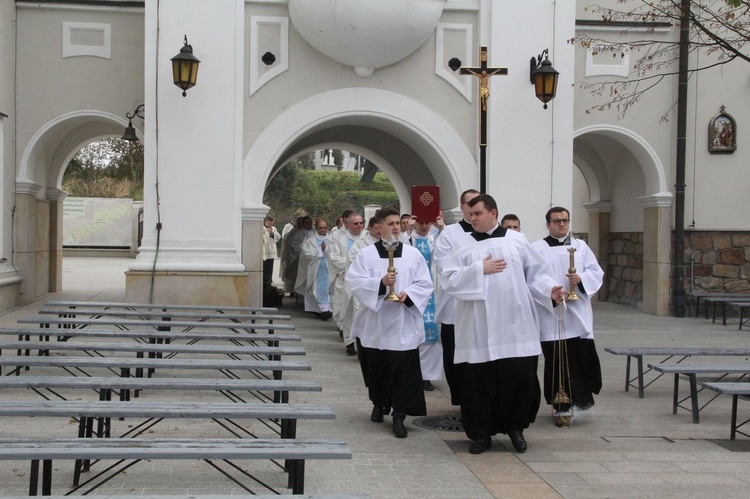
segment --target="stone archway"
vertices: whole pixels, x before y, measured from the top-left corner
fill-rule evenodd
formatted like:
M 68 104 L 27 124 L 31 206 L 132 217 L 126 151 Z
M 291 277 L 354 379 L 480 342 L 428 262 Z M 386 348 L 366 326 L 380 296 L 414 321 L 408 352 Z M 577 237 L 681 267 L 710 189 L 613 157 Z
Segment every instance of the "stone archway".
M 445 120 L 428 108 L 402 95 L 378 89 L 346 88 L 316 95 L 285 110 L 262 132 L 245 157 L 243 168 L 243 194 L 242 261 L 250 275 L 248 295 L 251 301 L 260 296 L 261 278 L 261 261 L 260 250 L 250 235 L 260 233 L 262 220 L 269 208 L 262 203 L 266 180 L 287 160 L 318 144 L 333 143 L 346 144 L 346 148 L 377 160 L 377 165 L 386 172 L 396 188 L 402 207 L 410 204 L 410 185 L 435 183 L 441 186 L 441 205 L 448 221 L 454 221 L 460 212 L 458 198 L 463 189 L 476 187 L 478 181 L 476 161 L 467 146 Z
M 23 280 L 21 284 L 20 304 L 27 304 L 47 293 L 62 290 L 62 206 L 67 193 L 61 189 L 63 174 L 70 160 L 83 146 L 100 139 L 120 135 L 127 123 L 124 119 L 112 114 L 95 110 L 81 110 L 62 115 L 48 122 L 33 135 L 22 153 L 16 185 L 16 225 L 18 232 L 15 247 L 15 258 Z
M 606 271 L 613 250 L 609 244 L 611 232 L 616 232 L 617 223 L 613 221 L 613 212 L 630 209 L 624 201 L 638 201 L 641 212 L 637 215 L 642 218 L 638 232 L 642 232 L 642 255 L 634 255 L 636 260 L 641 260 L 640 274 L 642 278 L 640 303 L 643 310 L 654 315 L 667 315 L 669 306 L 669 292 L 671 264 L 671 214 L 672 194 L 667 187 L 667 175 L 660 159 L 647 140 L 626 128 L 605 124 L 589 126 L 574 132 L 574 161 L 589 185 L 590 201 L 585 205 L 589 213 L 589 237 L 603 267 Z M 623 187 L 614 177 L 621 176 L 626 170 L 632 181 Z

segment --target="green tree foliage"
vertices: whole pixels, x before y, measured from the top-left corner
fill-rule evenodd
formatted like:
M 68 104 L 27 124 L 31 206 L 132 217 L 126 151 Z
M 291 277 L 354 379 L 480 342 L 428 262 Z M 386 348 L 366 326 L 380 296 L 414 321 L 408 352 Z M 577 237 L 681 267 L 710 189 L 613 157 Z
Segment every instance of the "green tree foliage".
M 110 138 L 91 143 L 79 150 L 69 163 L 63 177 L 63 189 L 72 196 L 79 197 L 124 197 L 139 200 L 143 200 L 143 182 L 144 158 L 143 147 L 140 142 L 132 142 L 114 138 Z
M 383 173 L 376 174 L 372 182 L 365 184 L 361 183 L 357 173 L 348 171 L 316 171 L 303 168 L 295 160 L 284 166 L 268 183 L 264 197 L 264 203 L 271 208 L 271 214 L 281 223 L 286 223 L 297 208 L 301 207 L 314 217 L 323 217 L 331 224 L 344 210 L 353 210 L 362 213 L 364 205 L 373 204 L 384 206 L 396 203 L 398 198 L 392 184 Z

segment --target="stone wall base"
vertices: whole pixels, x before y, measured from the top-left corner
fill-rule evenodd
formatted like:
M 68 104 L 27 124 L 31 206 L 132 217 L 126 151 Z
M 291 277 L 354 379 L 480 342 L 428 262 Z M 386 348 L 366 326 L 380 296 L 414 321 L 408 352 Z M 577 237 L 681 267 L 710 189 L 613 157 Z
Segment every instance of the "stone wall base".
M 157 303 L 198 305 L 237 306 L 260 306 L 262 298 L 259 293 L 251 293 L 249 289 L 260 289 L 260 286 L 249 286 L 251 280 L 261 280 L 261 273 L 171 272 L 156 271 L 153 278 L 153 297 L 150 302 Z M 126 301 L 134 303 L 148 303 L 151 296 L 152 273 L 141 271 L 127 271 L 126 276 Z

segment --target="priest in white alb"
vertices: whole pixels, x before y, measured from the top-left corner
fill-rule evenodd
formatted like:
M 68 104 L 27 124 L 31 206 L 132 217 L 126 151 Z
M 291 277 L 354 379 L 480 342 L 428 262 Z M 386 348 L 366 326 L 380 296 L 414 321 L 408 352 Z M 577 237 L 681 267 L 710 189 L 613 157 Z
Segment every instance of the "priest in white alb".
M 535 419 L 540 403 L 541 391 L 537 375 L 538 356 L 541 352 L 536 304 L 553 309 L 553 303 L 564 298 L 563 288 L 552 276 L 550 267 L 522 234 L 499 227 L 496 201 L 488 194 L 480 194 L 468 202 L 473 231 L 471 239 L 466 239 L 444 263 L 440 282 L 443 289 L 456 299 L 454 363 L 465 363 L 466 386 L 462 395 L 461 410 L 465 433 L 472 441 L 468 451 L 473 454 L 482 453 L 492 446 L 492 435 L 506 433 L 517 452 L 526 452 L 527 445 L 523 432 Z

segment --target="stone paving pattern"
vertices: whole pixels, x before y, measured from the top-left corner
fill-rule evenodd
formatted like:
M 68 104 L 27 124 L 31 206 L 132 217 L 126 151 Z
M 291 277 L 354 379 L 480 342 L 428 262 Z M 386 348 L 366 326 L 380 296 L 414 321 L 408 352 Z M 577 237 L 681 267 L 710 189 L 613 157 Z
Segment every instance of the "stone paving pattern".
M 603 370 L 604 386 L 592 409 L 576 415 L 569 429 L 555 428 L 548 406 L 541 407 L 536 423 L 524 432 L 530 449 L 522 455 L 514 452 L 508 438 L 500 434 L 493 439 L 493 447 L 482 455 L 468 454 L 469 443 L 462 433 L 417 428 L 407 417 L 408 439 L 395 439 L 390 430 L 390 418 L 380 425 L 369 421 L 370 406 L 355 357 L 347 357 L 333 321 L 323 322 L 306 315 L 287 298 L 282 311 L 292 315 L 313 369 L 311 373 L 298 373 L 293 376 L 322 382 L 322 393 L 292 393 L 292 402 L 329 402 L 337 412 L 335 421 L 299 422 L 298 437 L 344 439 L 354 453 L 351 461 L 308 461 L 306 468 L 306 494 L 358 494 L 375 498 L 398 497 L 514 497 L 552 498 L 607 497 L 748 497 L 750 493 L 750 440 L 729 441 L 731 397 L 721 396 L 701 412 L 701 424 L 693 424 L 688 411 L 671 414 L 672 378 L 663 377 L 647 388 L 644 400 L 637 397 L 637 391 L 624 392 L 625 358 L 603 352 L 606 346 L 750 346 L 750 330 L 738 331 L 736 321 L 724 327 L 701 318 L 654 317 L 618 304 L 595 303 L 596 339 Z M 244 492 L 204 463 L 188 461 L 140 463 L 98 489 L 97 494 L 204 494 L 229 495 Z M 124 272 L 129 260 L 65 258 L 63 291 L 0 317 L 0 327 L 15 327 L 17 318 L 35 313 L 44 301 L 54 299 L 117 301 L 124 300 Z M 71 436 L 76 431 L 71 421 L 8 419 L 2 426 L 2 436 L 53 434 Z M 229 437 L 216 423 L 171 420 L 162 422 L 153 429 L 153 436 L 186 436 Z M 28 486 L 28 462 L 7 462 L 0 464 L 0 495 L 24 495 Z M 445 381 L 435 382 L 436 390 L 427 394 L 428 415 L 458 415 L 458 409 L 450 405 Z M 64 494 L 70 481 L 69 463 L 55 462 L 54 494 Z M 258 468 L 263 478 L 283 487 L 283 474 L 254 460 L 247 467 Z M 0 398 L 39 397 L 31 393 L 4 391 Z M 750 401 L 740 401 L 740 414 L 750 418 Z M 120 431 L 133 422 L 113 422 Z M 200 400 L 212 400 L 215 394 L 201 394 Z M 697 358 L 692 362 L 710 362 L 717 359 Z M 242 423 L 257 430 L 254 420 Z M 157 394 L 144 394 L 145 400 Z M 178 396 L 158 394 L 160 398 Z M 733 358 L 734 363 L 748 360 Z

